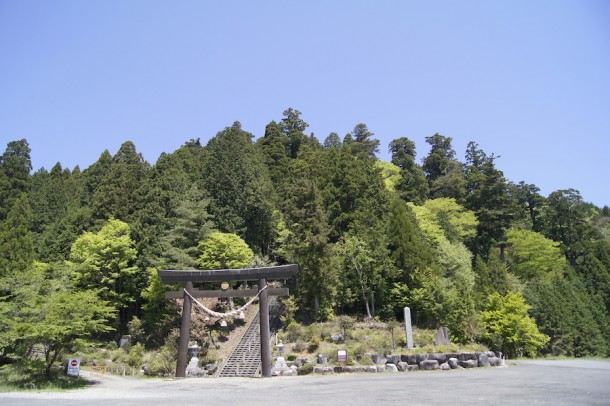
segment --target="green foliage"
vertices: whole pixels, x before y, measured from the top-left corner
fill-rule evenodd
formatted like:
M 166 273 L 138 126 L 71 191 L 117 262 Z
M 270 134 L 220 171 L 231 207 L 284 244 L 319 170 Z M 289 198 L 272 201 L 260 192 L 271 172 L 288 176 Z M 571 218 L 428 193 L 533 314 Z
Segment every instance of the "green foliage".
M 392 163 L 384 161 L 377 161 L 375 165 L 379 168 L 387 190 L 392 192 L 396 191 L 396 187 L 400 179 L 400 168 Z
M 443 229 L 447 239 L 452 242 L 466 242 L 472 239 L 476 234 L 478 223 L 475 213 L 458 204 L 456 200 L 452 198 L 439 198 L 427 200 L 423 205 L 429 212 L 422 212 L 422 216 L 430 216 Z
M 608 315 L 600 297 L 588 295 L 584 286 L 577 276 L 571 273 L 568 279 L 560 275 L 555 275 L 546 280 L 528 284 L 525 294 L 528 300 L 532 305 L 531 313 L 542 333 L 546 334 L 551 337 L 545 348 L 548 353 L 557 356 L 606 356 L 610 354 L 610 344 L 608 332 Z
M 128 304 L 138 298 L 146 284 L 148 276 L 145 272 L 141 272 L 132 265 L 136 257 L 136 252 L 133 241 L 130 236 L 130 229 L 129 225 L 119 220 L 109 220 L 98 233 L 86 232 L 74 242 L 70 256 L 76 269 L 75 276 L 76 283 L 79 288 L 95 291 L 101 299 L 109 302 L 120 312 L 115 327 L 124 327 L 130 317 L 127 312 Z
M 395 189 L 403 200 L 420 204 L 424 201 L 429 192 L 429 186 L 425 175 L 421 167 L 415 163 L 415 159 L 416 155 L 414 142 L 405 137 L 391 141 L 389 148 L 392 155 L 392 164 L 396 165 L 400 169 L 399 178 L 395 185 Z
M 112 159 L 111 165 L 103 174 L 99 185 L 94 195 L 92 205 L 95 218 L 103 220 L 115 218 L 129 223 L 134 219 L 136 212 L 142 208 L 142 199 L 144 179 L 149 166 L 137 151 L 135 145 L 129 141 L 121 145 L 120 149 Z
M 49 374 L 40 374 L 40 368 L 30 363 L 7 364 L 0 367 L 0 392 L 46 391 L 58 391 L 83 389 L 90 385 L 89 381 L 81 377 L 77 377 L 66 375 L 63 370 L 51 370 Z
M 509 256 L 512 272 L 525 279 L 540 278 L 546 277 L 550 274 L 555 274 L 562 275 L 567 266 L 567 262 L 559 247 L 559 243 L 554 242 L 535 232 L 527 230 L 511 229 L 506 234 L 507 241 L 510 245 Z
M 40 264 L 29 270 L 13 287 L 13 301 L 0 303 L 0 313 L 5 323 L 0 334 L 0 347 L 4 348 L 5 354 L 7 348 L 13 347 L 19 355 L 28 355 L 36 344 L 44 347 L 45 363 L 45 372 L 49 374 L 54 363 L 62 355 L 75 351 L 83 341 L 89 339 L 95 335 L 112 330 L 107 321 L 114 316 L 114 310 L 106 301 L 100 300 L 94 291 L 76 289 L 72 285 L 72 271 L 68 268 L 59 265 L 51 267 Z
M 525 355 L 534 356 L 546 345 L 550 337 L 540 332 L 534 321 L 528 314 L 530 307 L 520 294 L 510 292 L 504 296 L 494 292 L 488 297 L 485 310 L 481 315 L 485 329 L 482 338 L 489 346 L 510 356 L 521 356 Z
M 212 232 L 209 236 L 198 244 L 197 249 L 200 254 L 197 260 L 199 266 L 203 269 L 236 269 L 248 267 L 252 262 L 254 258 L 254 254 L 245 242 L 238 236 L 234 234 L 217 232 Z
M 213 215 L 217 227 L 222 232 L 239 234 L 255 251 L 266 254 L 274 238 L 272 221 L 273 203 L 273 189 L 263 157 L 252 141 L 252 134 L 241 129 L 241 124 L 237 122 L 220 132 L 207 143 L 203 159 L 203 187 L 209 194 L 211 201 L 209 213 Z

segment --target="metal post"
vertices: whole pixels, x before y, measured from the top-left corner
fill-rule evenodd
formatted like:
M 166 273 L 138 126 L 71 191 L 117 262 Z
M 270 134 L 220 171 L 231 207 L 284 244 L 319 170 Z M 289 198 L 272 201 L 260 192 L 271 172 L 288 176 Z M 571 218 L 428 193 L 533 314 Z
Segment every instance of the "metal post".
M 259 297 L 260 327 L 261 358 L 262 377 L 271 377 L 271 363 L 270 340 L 269 311 L 269 302 L 267 289 L 263 290 L 267 285 L 266 279 L 259 279 L 259 292 L 261 292 Z
M 190 329 L 192 305 L 192 301 L 190 297 L 185 294 L 184 297 L 180 333 L 178 351 L 178 356 L 175 376 L 182 378 L 186 377 L 187 358 L 187 354 L 190 335 Z M 186 291 L 192 294 L 193 290 L 193 282 L 186 282 L 185 287 Z

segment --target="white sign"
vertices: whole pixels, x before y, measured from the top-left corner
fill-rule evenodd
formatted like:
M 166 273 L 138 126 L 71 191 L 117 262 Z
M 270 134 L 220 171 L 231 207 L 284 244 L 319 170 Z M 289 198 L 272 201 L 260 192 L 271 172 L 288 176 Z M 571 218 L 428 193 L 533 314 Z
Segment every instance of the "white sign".
M 79 376 L 80 368 L 80 359 L 78 358 L 70 358 L 68 362 L 67 374 L 73 376 Z
M 345 350 L 337 350 L 337 362 L 347 362 L 347 351 Z

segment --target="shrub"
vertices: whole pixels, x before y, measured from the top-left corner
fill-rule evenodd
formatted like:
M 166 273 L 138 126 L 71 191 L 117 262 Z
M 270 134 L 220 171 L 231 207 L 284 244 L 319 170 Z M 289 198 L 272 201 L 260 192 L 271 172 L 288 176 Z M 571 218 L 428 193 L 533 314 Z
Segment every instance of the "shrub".
M 313 372 L 313 368 L 314 368 L 313 364 L 308 363 L 306 364 L 305 364 L 298 369 L 298 374 L 301 375 L 307 375 Z
M 318 348 L 320 344 L 320 338 L 317 336 L 312 336 L 307 348 L 308 352 L 311 353 L 315 352 Z

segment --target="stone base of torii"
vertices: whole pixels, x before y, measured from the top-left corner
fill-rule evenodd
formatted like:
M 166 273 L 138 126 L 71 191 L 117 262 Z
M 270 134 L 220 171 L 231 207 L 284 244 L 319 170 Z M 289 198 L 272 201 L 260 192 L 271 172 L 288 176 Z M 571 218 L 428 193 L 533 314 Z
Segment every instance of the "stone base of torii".
M 288 295 L 288 288 L 266 288 L 268 280 L 284 280 L 293 277 L 298 270 L 298 265 L 287 265 L 255 268 L 212 270 L 159 270 L 158 274 L 162 281 L 170 283 L 184 283 L 186 287 L 182 290 L 166 293 L 166 298 L 184 298 L 182 313 L 176 372 L 176 377 L 185 377 L 186 373 L 188 344 L 190 335 L 192 300 L 189 296 L 195 297 L 251 297 L 259 294 L 261 346 L 261 368 L 263 377 L 271 377 L 271 353 L 269 344 L 270 340 L 269 317 L 269 295 Z M 221 291 L 207 291 L 193 289 L 193 283 L 204 282 L 247 281 L 258 280 L 258 289 Z M 185 289 L 189 294 L 184 294 Z

